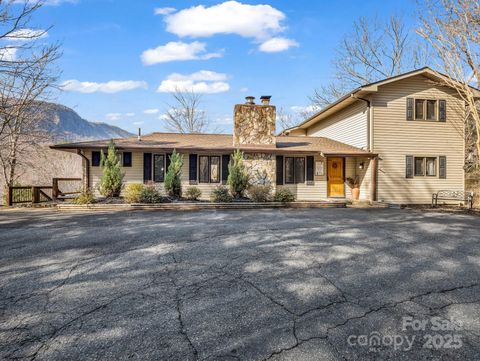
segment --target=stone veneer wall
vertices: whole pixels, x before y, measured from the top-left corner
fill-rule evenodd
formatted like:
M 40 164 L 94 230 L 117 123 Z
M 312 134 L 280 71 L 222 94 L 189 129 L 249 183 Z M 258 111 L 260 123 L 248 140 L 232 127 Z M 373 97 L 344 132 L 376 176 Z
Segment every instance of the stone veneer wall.
M 234 146 L 247 145 L 276 145 L 275 131 L 276 111 L 275 106 L 265 105 L 237 104 L 234 109 L 233 140 Z
M 274 154 L 266 153 L 244 153 L 244 163 L 250 177 L 250 181 L 252 185 L 265 185 L 269 184 L 274 186 L 276 182 L 276 158 Z

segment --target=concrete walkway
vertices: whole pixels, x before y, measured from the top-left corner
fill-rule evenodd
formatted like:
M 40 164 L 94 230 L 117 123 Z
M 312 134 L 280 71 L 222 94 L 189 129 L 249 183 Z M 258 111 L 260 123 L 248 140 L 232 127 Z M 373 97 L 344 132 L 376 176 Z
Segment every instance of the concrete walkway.
M 416 360 L 429 359 L 462 360 L 479 358 L 480 352 L 480 217 L 386 209 L 272 209 L 268 210 L 213 210 L 197 212 L 135 212 L 76 214 L 61 213 L 51 210 L 0 211 L 0 359 L 51 360 L 357 360 L 384 359 Z M 437 323 L 454 329 L 436 330 Z

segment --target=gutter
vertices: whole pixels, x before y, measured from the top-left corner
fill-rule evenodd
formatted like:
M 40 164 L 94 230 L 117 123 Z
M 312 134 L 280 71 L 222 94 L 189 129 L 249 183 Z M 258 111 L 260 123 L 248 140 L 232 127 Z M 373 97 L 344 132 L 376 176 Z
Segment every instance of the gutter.
M 81 156 L 85 161 L 85 166 L 84 181 L 84 185 L 85 191 L 89 189 L 90 187 L 90 161 L 83 153 L 80 149 L 77 149 L 77 154 Z
M 372 109 L 370 100 L 356 96 L 352 92 L 351 96 L 352 98 L 360 100 L 366 102 L 367 106 L 367 143 L 368 151 L 371 152 L 373 151 L 373 118 L 371 115 Z

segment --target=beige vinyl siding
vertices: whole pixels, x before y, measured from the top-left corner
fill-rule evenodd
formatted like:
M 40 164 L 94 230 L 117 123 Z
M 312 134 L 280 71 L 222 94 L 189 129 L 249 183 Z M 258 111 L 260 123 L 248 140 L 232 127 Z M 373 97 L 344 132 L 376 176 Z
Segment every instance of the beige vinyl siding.
M 297 200 L 308 200 L 312 201 L 326 199 L 327 197 L 327 180 L 326 175 L 322 176 L 318 176 L 314 175 L 314 184 L 307 184 L 306 182 L 301 184 L 286 184 L 277 186 L 278 189 L 282 188 L 286 188 L 290 190 L 294 195 Z M 327 166 L 326 159 L 319 155 L 315 155 L 314 158 L 314 166 L 318 160 L 324 162 L 325 175 Z M 296 155 L 299 156 L 305 156 L 303 155 Z
M 358 101 L 317 123 L 308 128 L 306 135 L 308 136 L 325 137 L 360 148 L 367 148 L 368 137 L 367 136 L 368 129 L 367 122 L 367 104 L 363 101 Z
M 122 167 L 122 171 L 124 172 L 124 185 L 131 183 L 143 183 L 143 152 L 132 152 L 132 167 Z M 102 173 L 101 167 L 94 167 L 90 166 L 90 185 L 98 196 L 98 186 Z M 190 186 L 189 177 L 189 154 L 182 153 L 183 157 L 182 176 L 182 184 L 183 190 Z M 195 185 L 202 191 L 201 199 L 208 200 L 210 197 L 212 190 L 221 183 L 199 183 Z M 164 187 L 164 183 L 156 183 L 156 187 L 163 195 L 165 192 Z M 91 151 L 87 151 L 86 155 L 91 161 Z M 152 151 L 151 154 L 166 154 L 163 152 L 156 152 Z M 222 154 L 207 153 L 206 155 L 217 155 L 221 157 Z
M 452 190 L 464 190 L 464 149 L 463 104 L 457 97 L 453 89 L 442 87 L 433 83 L 423 76 L 417 76 L 381 86 L 372 101 L 374 128 L 373 151 L 379 154 L 378 191 L 378 199 L 386 202 L 406 204 L 425 203 L 430 203 L 432 193 L 443 189 Z M 407 97 L 422 99 L 445 99 L 447 103 L 447 122 L 421 121 L 406 121 L 406 101 Z M 437 177 L 416 177 L 409 179 L 405 178 L 406 155 L 419 156 L 447 156 L 447 179 L 438 178 L 438 158 L 437 161 Z

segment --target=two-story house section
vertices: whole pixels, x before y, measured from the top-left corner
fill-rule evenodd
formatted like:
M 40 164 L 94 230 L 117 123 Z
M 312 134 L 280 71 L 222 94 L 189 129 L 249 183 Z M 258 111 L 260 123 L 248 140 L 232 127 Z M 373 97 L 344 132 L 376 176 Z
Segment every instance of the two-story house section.
M 283 134 L 292 136 L 325 137 L 360 148 L 377 155 L 360 164 L 348 164 L 354 160 L 348 158 L 343 160 L 346 168 L 361 167 L 364 175 L 361 181 L 361 198 L 400 204 L 413 204 L 430 203 L 432 193 L 442 190 L 464 190 L 464 130 L 465 106 L 454 88 L 443 85 L 442 75 L 427 67 L 363 86 L 342 97 L 296 127 L 286 130 Z M 480 92 L 474 88 L 475 94 L 480 98 Z M 330 178 L 327 173 L 327 183 Z

